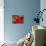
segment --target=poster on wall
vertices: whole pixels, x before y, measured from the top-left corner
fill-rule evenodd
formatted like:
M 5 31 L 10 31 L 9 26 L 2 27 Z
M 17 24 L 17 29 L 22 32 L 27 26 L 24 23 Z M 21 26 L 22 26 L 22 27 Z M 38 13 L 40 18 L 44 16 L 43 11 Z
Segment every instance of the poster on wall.
M 23 15 L 19 16 L 21 15 L 12 15 L 12 23 L 15 24 L 23 24 L 24 22 L 24 16 Z

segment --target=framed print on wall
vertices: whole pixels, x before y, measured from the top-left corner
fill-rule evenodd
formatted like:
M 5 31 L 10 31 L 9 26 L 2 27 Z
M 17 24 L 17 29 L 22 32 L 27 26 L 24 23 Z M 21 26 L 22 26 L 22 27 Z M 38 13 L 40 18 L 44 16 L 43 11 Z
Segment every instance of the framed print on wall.
M 24 16 L 22 14 L 21 16 L 17 15 L 12 15 L 12 23 L 15 24 L 23 24 L 24 22 Z

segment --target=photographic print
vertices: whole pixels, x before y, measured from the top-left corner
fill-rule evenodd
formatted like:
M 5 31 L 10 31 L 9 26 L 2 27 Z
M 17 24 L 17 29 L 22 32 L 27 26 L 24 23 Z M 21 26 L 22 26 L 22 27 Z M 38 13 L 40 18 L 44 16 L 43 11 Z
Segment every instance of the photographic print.
M 15 24 L 23 24 L 24 22 L 24 16 L 22 14 L 21 16 L 17 15 L 12 15 L 12 23 Z

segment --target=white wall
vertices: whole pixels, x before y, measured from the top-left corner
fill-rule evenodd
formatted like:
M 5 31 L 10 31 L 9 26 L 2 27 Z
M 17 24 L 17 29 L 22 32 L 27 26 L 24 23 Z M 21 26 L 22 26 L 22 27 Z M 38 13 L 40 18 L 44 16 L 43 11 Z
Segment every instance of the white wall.
M 4 41 L 4 0 L 0 0 L 0 40 L 1 42 Z
M 41 11 L 44 9 L 46 9 L 46 0 L 40 0 L 40 7 Z M 42 16 L 43 18 L 43 23 L 41 20 L 40 25 L 46 26 L 46 11 L 44 11 Z
M 43 22 L 42 21 L 40 21 L 40 25 L 42 25 L 46 27 L 46 11 L 45 10 L 42 16 L 43 17 Z M 40 0 L 40 10 L 46 9 L 46 0 Z M 46 41 L 46 40 L 45 40 Z M 46 42 L 45 42 L 46 43 Z

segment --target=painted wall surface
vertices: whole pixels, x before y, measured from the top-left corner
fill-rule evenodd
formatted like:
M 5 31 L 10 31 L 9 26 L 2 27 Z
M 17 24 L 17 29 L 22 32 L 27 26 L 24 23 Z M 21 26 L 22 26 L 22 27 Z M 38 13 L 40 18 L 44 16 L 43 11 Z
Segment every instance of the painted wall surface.
M 44 22 L 40 21 L 40 25 L 45 26 L 46 28 L 46 12 L 45 10 L 42 16 L 43 17 L 43 21 Z M 40 10 L 46 9 L 46 0 L 41 0 L 40 3 Z M 45 39 L 45 43 L 46 45 L 46 41 Z M 46 36 L 46 35 L 45 34 L 45 36 Z
M 43 12 L 42 18 L 43 16 L 43 23 L 41 20 L 40 25 L 46 26 L 46 10 Z M 46 4 L 46 0 L 41 0 L 40 3 L 40 7 L 41 11 L 44 9 L 46 9 Z
M 4 41 L 4 0 L 0 0 L 0 42 Z
M 36 24 L 33 22 L 34 17 L 38 16 L 35 14 L 35 13 L 39 11 L 40 7 L 40 0 L 5 0 L 4 3 L 4 23 L 5 21 L 4 26 L 4 30 L 5 40 L 10 41 L 17 41 L 21 38 L 25 36 L 31 29 L 32 24 Z M 12 15 L 24 15 L 24 24 L 12 24 Z

